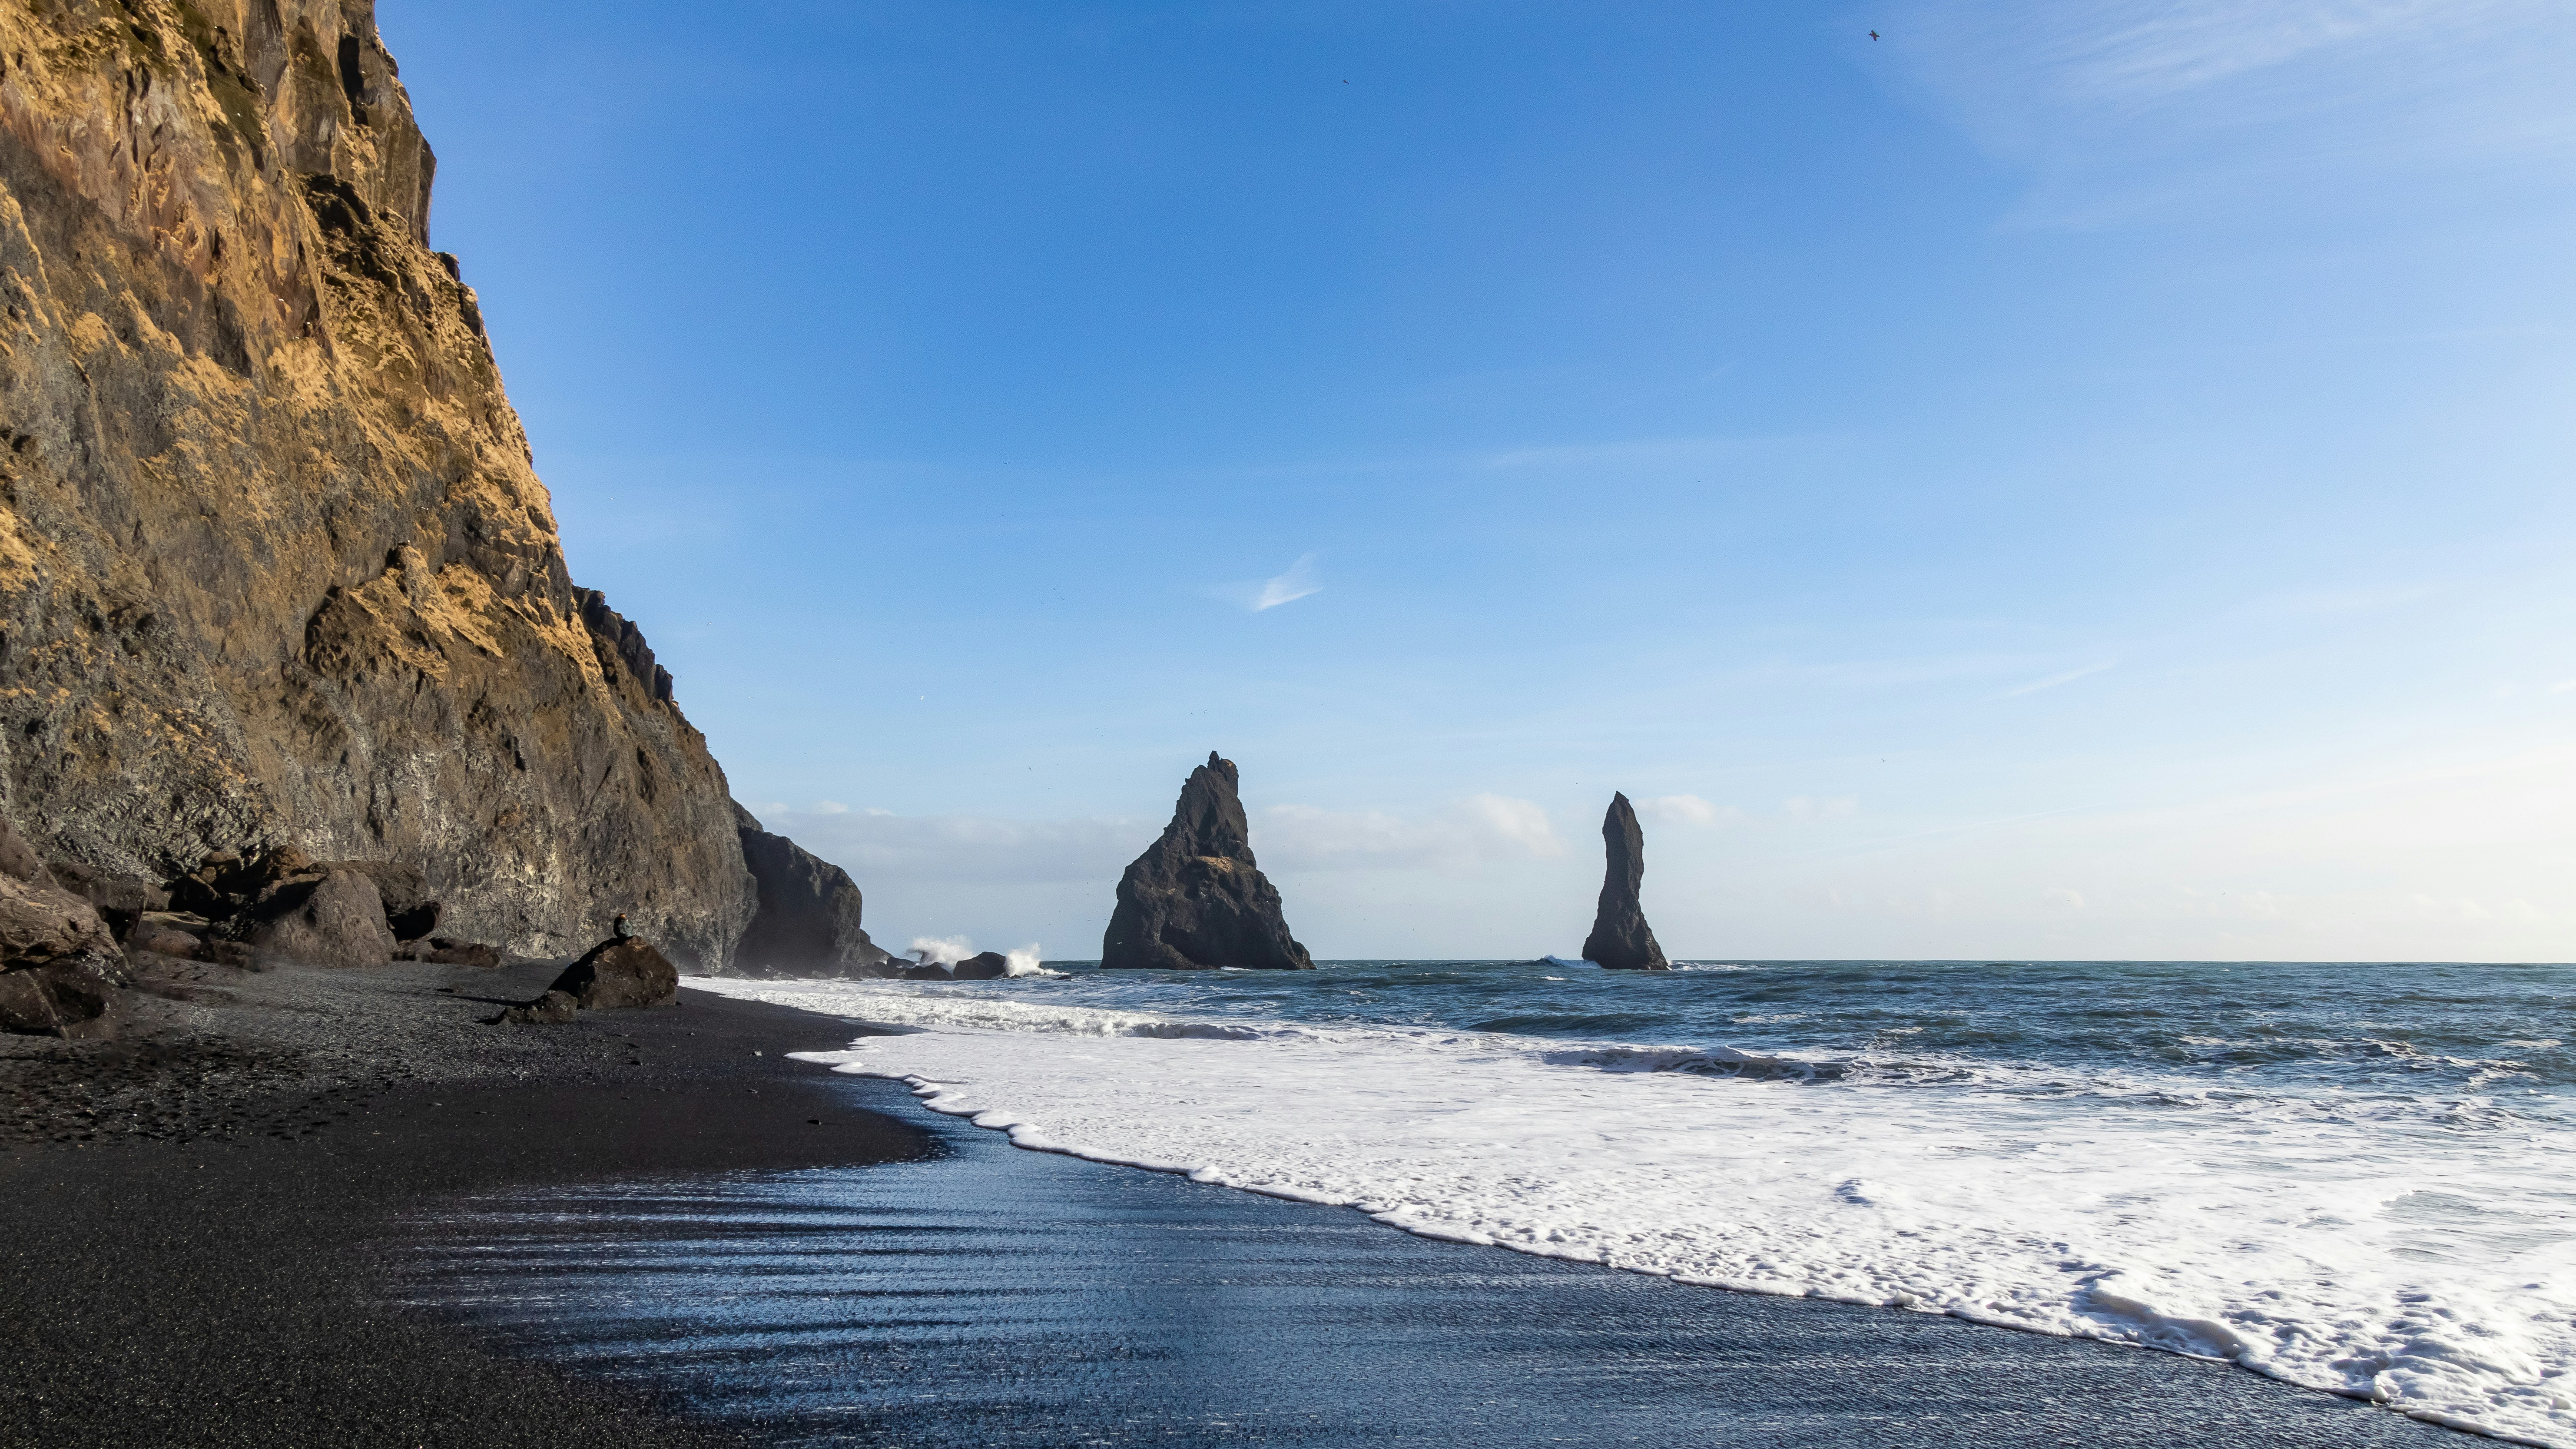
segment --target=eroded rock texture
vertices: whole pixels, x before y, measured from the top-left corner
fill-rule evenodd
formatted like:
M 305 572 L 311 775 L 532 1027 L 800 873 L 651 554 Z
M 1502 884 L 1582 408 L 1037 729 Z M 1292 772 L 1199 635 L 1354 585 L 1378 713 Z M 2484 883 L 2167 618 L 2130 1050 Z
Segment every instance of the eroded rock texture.
M 1128 867 L 1118 887 L 1116 908 L 1104 940 L 1102 967 L 1196 969 L 1222 968 L 1313 969 L 1308 951 L 1289 934 L 1278 892 L 1257 867 L 1248 839 L 1248 823 L 1240 801 L 1237 765 L 1212 752 L 1207 763 L 1193 770 L 1179 797 L 1174 818 L 1157 842 Z
M 0 1030 L 67 1035 L 105 1034 L 116 989 L 124 984 L 123 964 L 112 933 L 90 902 L 61 888 L 11 822 L 0 817 Z
M 432 161 L 365 0 L 0 0 L 0 738 L 12 810 L 41 854 L 128 878 L 170 880 L 217 851 L 252 858 L 276 846 L 417 868 L 451 932 L 532 954 L 578 950 L 620 909 L 683 961 L 721 968 L 756 907 L 723 776 L 634 626 L 569 580 L 552 516 L 457 262 L 427 246 Z
M 1607 969 L 1669 970 L 1669 965 L 1643 915 L 1640 899 L 1643 868 L 1642 830 L 1632 806 L 1623 793 L 1615 793 L 1603 824 L 1607 861 L 1605 880 L 1599 897 L 1595 923 L 1584 947 L 1584 957 Z
M 738 831 L 743 857 L 757 885 L 758 910 L 734 953 L 734 974 L 780 977 L 848 977 L 892 974 L 894 958 L 873 943 L 861 925 L 863 896 L 844 869 L 815 857 L 786 837 L 766 832 L 756 818 L 736 806 Z
M 584 1009 L 665 1006 L 677 1003 L 678 971 L 651 943 L 637 936 L 602 941 L 566 970 L 551 984 L 547 996 L 566 995 Z

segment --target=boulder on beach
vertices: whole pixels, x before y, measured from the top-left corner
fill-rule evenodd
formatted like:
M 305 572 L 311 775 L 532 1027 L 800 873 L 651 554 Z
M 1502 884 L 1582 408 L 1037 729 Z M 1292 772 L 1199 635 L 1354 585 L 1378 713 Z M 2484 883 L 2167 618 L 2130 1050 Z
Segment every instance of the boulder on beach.
M 124 984 L 123 963 L 112 932 L 90 902 L 61 888 L 12 823 L 0 816 L 0 1030 L 67 1036 L 102 1036 L 112 1031 L 115 991 Z
M 651 943 L 637 936 L 606 939 L 563 972 L 549 990 L 564 992 L 585 1009 L 667 1006 L 677 1003 L 678 971 Z
M 440 901 L 434 898 L 424 872 L 416 867 L 387 861 L 355 860 L 323 863 L 320 869 L 346 871 L 366 876 L 378 892 L 389 929 L 398 941 L 413 941 L 428 937 L 436 928 L 444 911 Z
M 1605 880 L 1599 896 L 1595 923 L 1583 949 L 1585 958 L 1606 969 L 1669 971 L 1670 967 L 1642 913 L 1640 896 L 1643 868 L 1642 830 L 1632 806 L 1623 793 L 1615 793 L 1603 824 L 1607 861 Z
M 249 913 L 240 937 L 261 953 L 327 967 L 361 967 L 390 963 L 396 943 L 374 883 L 365 873 L 333 868 L 310 880 L 300 874 L 271 886 Z
M 498 968 L 502 963 L 502 955 L 497 949 L 487 944 L 455 940 L 441 937 L 422 942 L 408 942 L 397 949 L 395 959 L 429 963 L 465 966 L 488 970 Z
M 571 993 L 557 989 L 550 989 L 532 1002 L 506 1009 L 493 1024 L 558 1024 L 574 1020 L 578 1003 Z
M 955 980 L 948 967 L 927 961 L 899 968 L 899 979 L 910 980 Z
M 127 936 L 144 914 L 166 910 L 170 904 L 168 892 L 148 882 L 101 869 L 73 860 L 52 861 L 48 871 L 57 886 L 88 901 L 119 938 Z
M 951 969 L 952 978 L 959 980 L 980 980 L 1005 978 L 1009 975 L 1009 961 L 1002 953 L 987 951 L 958 962 Z
M 1128 867 L 1117 888 L 1117 904 L 1103 944 L 1102 968 L 1210 969 L 1214 968 L 1313 969 L 1308 951 L 1289 933 L 1277 890 L 1259 870 L 1248 841 L 1248 822 L 1239 798 L 1237 765 L 1212 752 L 1206 764 L 1193 770 L 1180 795 L 1173 819 L 1157 842 Z
M 145 953 L 180 959 L 197 959 L 202 953 L 204 942 L 200 935 L 147 921 L 128 934 L 127 945 L 129 953 Z
M 337 874 L 357 879 L 372 893 L 387 943 L 424 939 L 439 923 L 444 911 L 419 868 L 382 860 L 315 861 L 301 849 L 281 846 L 249 859 L 225 852 L 209 856 L 194 871 L 170 881 L 160 910 L 169 906 L 220 923 L 218 935 L 247 940 L 281 955 L 342 965 L 373 964 L 381 960 L 362 942 L 319 948 L 295 930 L 293 947 L 271 944 L 272 925 L 302 906 L 326 879 Z M 355 887 L 345 881 L 333 895 L 354 899 Z M 346 923 L 359 937 L 375 934 Z

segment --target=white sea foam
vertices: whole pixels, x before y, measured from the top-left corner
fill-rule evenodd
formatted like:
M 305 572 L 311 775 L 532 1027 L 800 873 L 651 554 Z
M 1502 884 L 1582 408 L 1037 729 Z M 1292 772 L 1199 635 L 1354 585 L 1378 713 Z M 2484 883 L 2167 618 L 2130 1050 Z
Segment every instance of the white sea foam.
M 2208 1079 L 2099 1076 L 1967 1064 L 1839 1062 L 1615 1042 L 1581 1046 L 1487 1033 L 1194 1018 L 1053 1004 L 984 987 L 709 979 L 691 985 L 915 1030 L 809 1059 L 907 1082 L 931 1107 L 1009 1132 L 1014 1142 L 1307 1201 L 1349 1205 L 1416 1233 L 1672 1276 L 1684 1282 L 1936 1311 L 2015 1328 L 2124 1341 L 2230 1360 L 2299 1384 L 2375 1399 L 2427 1420 L 2576 1449 L 2576 1134 L 2476 1099 L 2433 1101 L 2332 1093 L 2290 1098 L 2214 1088 Z

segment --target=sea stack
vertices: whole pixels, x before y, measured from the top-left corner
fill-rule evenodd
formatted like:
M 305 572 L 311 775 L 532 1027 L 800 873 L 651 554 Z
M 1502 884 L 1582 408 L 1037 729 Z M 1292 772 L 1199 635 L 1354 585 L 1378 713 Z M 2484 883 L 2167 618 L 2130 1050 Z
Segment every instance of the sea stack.
M 1640 900 L 1643 865 L 1642 831 L 1632 806 L 1623 793 L 1615 793 L 1603 824 L 1607 861 L 1605 880 L 1599 896 L 1596 921 L 1582 951 L 1585 958 L 1606 969 L 1667 971 L 1671 969 L 1643 915 Z
M 1257 867 L 1248 839 L 1248 823 L 1239 798 L 1237 765 L 1212 752 L 1206 764 L 1193 770 L 1180 795 L 1173 819 L 1157 842 L 1128 867 L 1118 887 L 1116 909 L 1103 941 L 1103 968 L 1213 969 L 1218 968 L 1313 969 L 1308 951 L 1289 934 L 1278 892 Z

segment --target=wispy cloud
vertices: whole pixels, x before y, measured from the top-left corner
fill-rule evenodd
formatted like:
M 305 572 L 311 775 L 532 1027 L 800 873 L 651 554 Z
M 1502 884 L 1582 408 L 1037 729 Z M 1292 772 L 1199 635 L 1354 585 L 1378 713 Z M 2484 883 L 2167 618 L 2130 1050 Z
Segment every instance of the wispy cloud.
M 1316 574 L 1316 554 L 1309 553 L 1302 556 L 1286 571 L 1265 581 L 1249 603 L 1252 612 L 1261 612 L 1320 592 L 1323 587 Z
M 1744 812 L 1733 806 L 1718 806 L 1693 793 L 1640 799 L 1634 805 L 1640 815 L 1666 823 L 1699 826 L 1710 826 L 1741 821 L 1745 818 Z
M 761 815 L 771 830 L 790 836 L 811 851 L 848 869 L 867 890 L 882 882 L 957 882 L 1035 885 L 1114 881 L 1127 862 L 1154 840 L 1161 822 L 1108 819 L 1034 821 L 968 816 L 900 816 L 877 810 L 833 812 L 772 808 Z
M 1532 801 L 1493 794 L 1480 794 L 1425 816 L 1408 817 L 1380 811 L 1331 811 L 1299 805 L 1276 806 L 1262 811 L 1253 836 L 1256 849 L 1266 865 L 1299 870 L 1380 869 L 1394 867 L 1462 869 L 1489 862 L 1564 856 L 1568 849 L 1543 808 Z
M 1800 796 L 1787 799 L 1783 805 L 1783 813 L 1790 821 L 1806 823 L 1849 818 L 1858 813 L 1857 799 L 1851 796 L 1822 798 Z
M 2064 671 L 2006 690 L 1994 697 L 1999 700 L 2019 697 L 2051 689 L 2114 668 L 2117 661 L 2104 661 Z
M 2576 59 L 2576 13 L 2554 0 L 1935 0 L 1877 55 L 1911 67 L 1911 80 L 1958 126 L 1994 154 L 2032 167 L 2037 186 L 2022 220 L 2043 225 L 2089 225 L 2194 198 L 2255 200 L 2400 169 L 2508 163 L 2554 165 L 2576 142 L 2576 112 L 2563 79 Z

